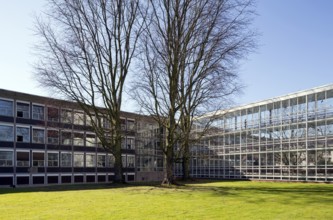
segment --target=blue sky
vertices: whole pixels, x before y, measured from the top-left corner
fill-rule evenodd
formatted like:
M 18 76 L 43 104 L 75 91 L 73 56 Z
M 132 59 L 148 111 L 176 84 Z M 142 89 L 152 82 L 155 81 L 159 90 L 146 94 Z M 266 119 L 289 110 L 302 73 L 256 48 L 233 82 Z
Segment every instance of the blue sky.
M 259 41 L 259 46 L 256 53 L 251 54 L 247 59 L 242 61 L 239 70 L 240 77 L 246 86 L 242 95 L 235 100 L 240 104 L 245 104 L 323 85 L 333 83 L 333 0 L 257 0 L 257 10 L 258 16 L 255 20 L 254 26 L 261 34 Z M 37 40 L 33 33 L 33 14 L 40 12 L 45 4 L 44 0 L 23 1 L 19 0 L 0 0 L 0 26 L 1 30 L 0 39 L 0 88 L 47 96 L 49 96 L 48 92 L 38 86 L 32 75 L 33 69 L 31 65 L 34 61 L 33 45 Z M 125 110 L 131 111 L 130 106 L 124 106 Z

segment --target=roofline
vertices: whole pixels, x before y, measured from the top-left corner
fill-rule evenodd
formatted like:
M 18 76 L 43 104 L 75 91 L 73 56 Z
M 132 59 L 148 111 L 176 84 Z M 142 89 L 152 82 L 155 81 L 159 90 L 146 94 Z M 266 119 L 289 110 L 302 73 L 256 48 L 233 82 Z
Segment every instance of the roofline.
M 310 89 L 302 90 L 297 92 L 289 93 L 285 95 L 274 97 L 269 99 L 265 99 L 261 101 L 253 102 L 252 102 L 248 104 L 242 105 L 224 110 L 217 111 L 216 113 L 207 113 L 207 114 L 197 118 L 197 119 L 204 118 L 212 116 L 222 115 L 227 113 L 245 109 L 257 106 L 259 106 L 279 101 L 281 101 L 289 99 L 311 94 L 329 90 L 333 88 L 333 82 L 332 84 L 328 84 L 321 86 L 315 87 Z

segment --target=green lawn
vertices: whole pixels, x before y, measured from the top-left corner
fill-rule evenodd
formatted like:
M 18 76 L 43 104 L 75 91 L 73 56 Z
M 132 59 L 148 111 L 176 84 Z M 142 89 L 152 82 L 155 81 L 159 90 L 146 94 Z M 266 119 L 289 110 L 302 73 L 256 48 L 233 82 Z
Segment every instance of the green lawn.
M 199 182 L 168 188 L 153 186 L 127 185 L 123 187 L 111 185 L 63 186 L 21 189 L 0 189 L 0 219 L 333 219 L 333 184 L 284 183 L 239 181 Z

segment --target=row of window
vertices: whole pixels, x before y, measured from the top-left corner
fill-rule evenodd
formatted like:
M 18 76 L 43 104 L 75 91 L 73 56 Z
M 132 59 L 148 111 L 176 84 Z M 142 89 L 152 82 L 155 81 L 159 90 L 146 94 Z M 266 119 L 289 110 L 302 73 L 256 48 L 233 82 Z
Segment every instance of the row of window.
M 92 119 L 95 120 L 94 116 L 90 117 L 86 115 L 82 112 L 68 109 L 61 109 L 59 112 L 59 109 L 55 107 L 47 107 L 47 108 L 42 105 L 32 104 L 31 114 L 31 118 L 35 120 L 45 120 L 45 114 L 48 121 L 56 122 L 60 122 L 70 124 L 83 125 L 92 126 Z M 14 101 L 8 100 L 0 99 L 0 116 L 8 116 L 13 117 L 14 113 Z M 16 117 L 21 118 L 25 118 L 30 119 L 30 104 L 25 102 L 16 102 Z M 127 125 L 127 130 L 134 130 L 135 126 L 134 120 L 127 120 L 127 124 L 125 120 L 122 121 L 122 129 L 125 130 Z M 105 118 L 102 123 L 104 127 L 109 128 L 109 123 Z
M 114 156 L 110 154 L 98 154 L 92 153 L 74 152 L 73 154 L 69 152 L 46 152 L 33 151 L 30 160 L 30 152 L 24 151 L 16 151 L 16 166 L 19 167 L 77 167 L 114 167 Z M 14 166 L 14 151 L 0 151 L 0 167 L 10 167 Z M 122 155 L 122 162 L 124 167 L 134 168 L 135 164 L 135 155 Z
M 31 142 L 34 143 L 45 144 L 43 143 L 54 144 L 59 144 L 65 145 L 86 146 L 91 147 L 95 147 L 97 142 L 96 136 L 95 134 L 74 132 L 68 131 L 62 131 L 51 129 L 53 130 L 46 130 L 42 128 L 29 128 L 31 127 L 16 125 L 16 131 L 15 138 L 16 142 L 30 143 L 30 137 L 32 138 Z M 10 142 L 14 141 L 14 126 L 10 125 L 0 125 L 0 141 L 10 141 Z M 134 138 L 128 137 L 123 139 L 122 148 L 125 149 L 134 149 Z M 31 136 L 29 135 L 31 130 Z

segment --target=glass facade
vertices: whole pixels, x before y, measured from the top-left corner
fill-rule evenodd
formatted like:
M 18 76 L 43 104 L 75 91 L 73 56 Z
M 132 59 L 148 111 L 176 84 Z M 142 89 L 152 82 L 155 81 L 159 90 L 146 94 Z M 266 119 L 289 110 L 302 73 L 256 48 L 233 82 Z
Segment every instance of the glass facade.
M 208 132 L 196 145 L 191 147 L 191 176 L 195 178 L 247 179 L 311 181 L 333 181 L 333 86 L 325 86 L 306 91 L 296 93 L 285 96 L 224 111 L 211 125 Z M 176 174 L 181 176 L 181 166 L 176 163 Z M 196 126 L 195 132 L 200 132 L 200 126 Z

